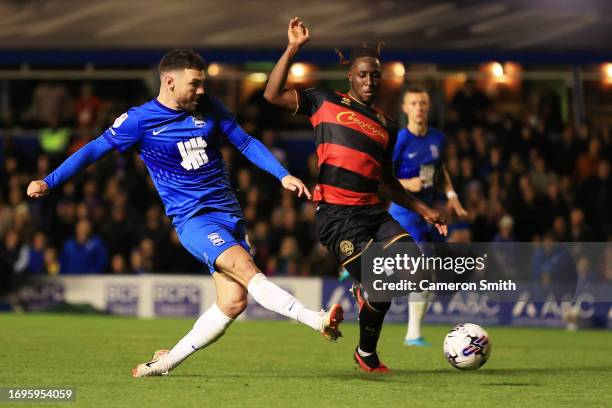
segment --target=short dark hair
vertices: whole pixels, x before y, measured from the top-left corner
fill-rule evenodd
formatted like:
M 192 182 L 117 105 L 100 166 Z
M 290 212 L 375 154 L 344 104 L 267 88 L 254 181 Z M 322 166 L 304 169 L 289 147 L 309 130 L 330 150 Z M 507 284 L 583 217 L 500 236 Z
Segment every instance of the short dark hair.
M 382 49 L 385 44 L 384 42 L 380 42 L 376 44 L 376 48 L 368 46 L 365 42 L 359 47 L 354 48 L 349 55 L 349 61 L 345 58 L 343 53 L 338 49 L 336 47 L 335 51 L 338 55 L 340 60 L 340 64 L 352 66 L 355 61 L 359 58 L 364 57 L 369 57 L 377 59 L 382 62 L 381 57 L 381 53 Z
M 160 61 L 159 66 L 159 71 L 160 75 L 165 72 L 176 70 L 191 69 L 204 70 L 206 65 L 204 59 L 197 53 L 190 49 L 174 49 L 165 54 Z
M 404 95 L 408 94 L 409 93 L 423 93 L 427 94 L 428 93 L 426 89 L 423 86 L 414 84 L 415 85 L 409 85 L 406 89 L 404 93 Z

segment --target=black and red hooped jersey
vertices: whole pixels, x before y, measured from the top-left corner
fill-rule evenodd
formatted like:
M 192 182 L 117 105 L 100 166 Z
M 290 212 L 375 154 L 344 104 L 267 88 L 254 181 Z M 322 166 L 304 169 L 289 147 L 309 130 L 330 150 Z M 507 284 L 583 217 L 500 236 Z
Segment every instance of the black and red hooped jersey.
M 397 133 L 396 125 L 378 109 L 365 106 L 347 95 L 330 90 L 317 88 L 298 90 L 298 108 L 296 112 L 309 115 L 315 134 L 316 151 L 318 159 L 319 172 L 318 183 L 314 191 L 314 200 L 343 205 L 367 205 L 380 203 L 376 193 L 382 177 L 383 162 L 391 162 Z

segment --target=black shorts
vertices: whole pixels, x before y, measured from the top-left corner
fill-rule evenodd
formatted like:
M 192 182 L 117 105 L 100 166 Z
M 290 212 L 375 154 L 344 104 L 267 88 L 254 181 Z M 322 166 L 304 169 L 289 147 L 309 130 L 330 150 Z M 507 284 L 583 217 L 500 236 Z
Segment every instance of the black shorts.
M 316 228 L 320 241 L 344 267 L 354 262 L 359 263 L 359 257 L 372 241 L 389 244 L 409 235 L 403 227 L 380 205 L 355 206 L 331 204 L 320 202 L 316 210 Z M 357 268 L 347 268 L 353 277 L 358 278 L 353 270 Z

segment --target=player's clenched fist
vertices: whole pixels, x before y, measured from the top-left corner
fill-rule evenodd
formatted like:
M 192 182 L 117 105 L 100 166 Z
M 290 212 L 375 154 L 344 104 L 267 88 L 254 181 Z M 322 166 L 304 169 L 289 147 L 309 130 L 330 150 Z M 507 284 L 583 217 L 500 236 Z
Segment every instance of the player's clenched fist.
M 27 190 L 27 195 L 32 198 L 39 198 L 47 196 L 49 194 L 50 190 L 46 182 L 42 180 L 34 180 L 28 185 Z
M 288 34 L 289 45 L 299 47 L 308 42 L 310 38 L 308 29 L 298 17 L 295 17 L 289 21 Z

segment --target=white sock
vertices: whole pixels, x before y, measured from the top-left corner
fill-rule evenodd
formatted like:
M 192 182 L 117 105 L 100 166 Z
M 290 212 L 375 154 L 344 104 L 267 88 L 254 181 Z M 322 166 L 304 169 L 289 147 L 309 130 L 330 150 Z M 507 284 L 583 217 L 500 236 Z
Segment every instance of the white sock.
M 247 290 L 258 303 L 267 309 L 305 324 L 318 331 L 320 330 L 322 318 L 320 313 L 308 309 L 293 296 L 268 279 L 263 273 L 258 273 L 248 283 Z
M 225 315 L 215 303 L 198 318 L 191 331 L 180 340 L 166 356 L 168 369 L 174 368 L 189 356 L 198 350 L 207 346 L 218 340 L 233 321 L 234 320 Z
M 429 293 L 425 291 L 420 293 L 413 292 L 409 294 L 408 301 L 408 328 L 406 336 L 406 340 L 413 340 L 422 337 L 421 330 L 422 321 L 429 305 Z

